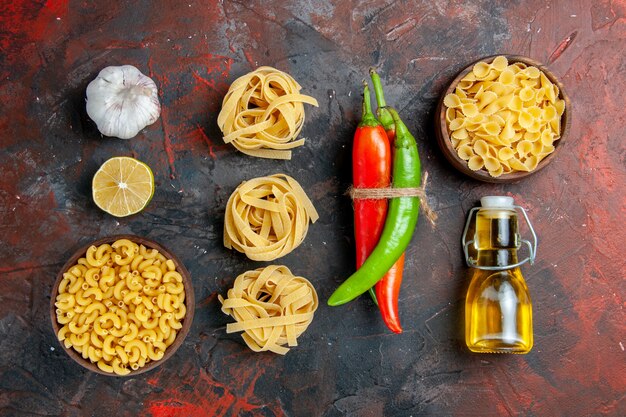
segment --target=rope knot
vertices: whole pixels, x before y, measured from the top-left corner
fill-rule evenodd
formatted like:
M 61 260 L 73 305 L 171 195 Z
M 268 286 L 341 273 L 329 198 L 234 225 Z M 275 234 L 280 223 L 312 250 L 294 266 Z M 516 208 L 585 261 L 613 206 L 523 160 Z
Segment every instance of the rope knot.
M 416 197 L 420 198 L 420 203 L 425 215 L 433 227 L 438 217 L 438 216 L 430 206 L 427 200 L 426 188 L 428 177 L 428 172 L 425 172 L 423 177 L 422 186 L 418 188 L 395 188 L 391 187 L 377 188 L 361 188 L 349 187 L 346 193 L 352 200 L 363 199 L 385 199 L 405 197 Z

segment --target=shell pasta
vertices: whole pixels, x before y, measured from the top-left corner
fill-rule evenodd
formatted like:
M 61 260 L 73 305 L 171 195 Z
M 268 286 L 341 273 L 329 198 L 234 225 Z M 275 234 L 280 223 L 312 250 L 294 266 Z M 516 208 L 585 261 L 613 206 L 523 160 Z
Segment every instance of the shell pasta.
M 443 102 L 446 109 L 445 115 L 451 142 L 459 157 L 465 161 L 471 170 L 486 170 L 494 177 L 517 171 L 533 171 L 541 160 L 554 151 L 554 142 L 561 138 L 561 117 L 565 110 L 565 102 L 560 97 L 559 88 L 538 68 L 519 62 L 510 64 L 505 56 L 498 56 L 490 63 L 480 61 L 473 68 L 457 85 L 454 92 L 445 96 Z
M 109 245 L 91 246 L 81 258 L 63 274 L 55 301 L 57 322 L 62 326 L 56 335 L 66 348 L 72 348 L 104 372 L 122 376 L 139 369 L 150 362 L 162 359 L 166 350 L 174 341 L 186 314 L 185 293 L 182 277 L 172 260 L 168 259 L 156 249 L 149 249 L 127 239 L 120 239 Z

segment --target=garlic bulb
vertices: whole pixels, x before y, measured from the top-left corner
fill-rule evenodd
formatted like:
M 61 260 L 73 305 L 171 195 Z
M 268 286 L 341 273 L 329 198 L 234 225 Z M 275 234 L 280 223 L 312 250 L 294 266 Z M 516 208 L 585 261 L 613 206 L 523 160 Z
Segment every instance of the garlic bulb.
M 153 80 L 131 65 L 110 66 L 103 69 L 94 80 L 90 82 L 86 90 L 87 102 L 86 108 L 89 116 L 97 125 L 98 129 L 103 135 L 117 137 L 123 139 L 130 139 L 139 133 L 142 129 L 156 121 L 160 114 L 160 106 L 157 87 Z

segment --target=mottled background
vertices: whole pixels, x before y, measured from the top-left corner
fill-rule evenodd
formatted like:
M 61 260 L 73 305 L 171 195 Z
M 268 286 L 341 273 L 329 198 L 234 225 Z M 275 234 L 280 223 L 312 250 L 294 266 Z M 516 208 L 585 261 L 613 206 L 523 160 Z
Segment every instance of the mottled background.
M 0 275 L 0 416 L 45 415 L 240 416 L 557 416 L 626 415 L 625 233 L 626 9 L 624 0 L 546 1 L 309 1 L 132 2 L 118 1 L 2 1 L 0 7 L 0 210 L 1 216 Z M 287 356 L 251 353 L 238 336 L 224 333 L 229 318 L 220 313 L 216 294 L 226 292 L 237 274 L 260 265 L 221 246 L 224 204 L 235 186 L 245 179 L 281 171 L 300 180 L 322 215 L 301 247 L 279 261 L 313 282 L 323 302 L 355 266 L 351 205 L 343 193 L 350 183 L 351 137 L 360 112 L 360 83 L 372 64 L 378 67 L 386 85 L 388 101 L 398 107 L 418 141 L 424 168 L 430 173 L 430 201 L 440 217 L 435 230 L 422 218 L 408 253 L 400 305 L 405 334 L 391 335 L 367 296 L 340 309 L 321 305 L 310 328 Z M 64 355 L 48 319 L 49 293 L 58 269 L 78 247 L 97 238 L 118 233 L 134 233 L 155 239 L 178 254 L 192 274 L 197 301 L 194 324 L 183 346 L 164 366 L 135 378 L 111 378 L 87 372 Z M 466 178 L 451 169 L 436 147 L 432 116 L 438 97 L 455 74 L 470 61 L 496 53 L 520 53 L 546 63 L 562 79 L 573 105 L 571 135 L 550 167 L 515 185 L 489 185 Z M 535 348 L 526 356 L 471 355 L 464 347 L 461 330 L 465 275 L 459 243 L 465 214 L 485 194 L 508 194 L 527 209 L 541 240 L 536 265 L 522 268 L 534 301 Z M 302 135 L 308 139 L 289 162 L 249 158 L 224 145 L 215 122 L 222 98 L 232 80 L 260 65 L 273 65 L 292 74 L 321 105 L 307 108 L 307 120 Z M 128 141 L 102 137 L 85 113 L 85 87 L 105 65 L 133 64 L 156 81 L 163 107 L 159 121 Z M 119 155 L 132 155 L 151 165 L 157 182 L 155 197 L 143 213 L 127 219 L 116 219 L 100 211 L 91 200 L 91 178 L 103 160 Z

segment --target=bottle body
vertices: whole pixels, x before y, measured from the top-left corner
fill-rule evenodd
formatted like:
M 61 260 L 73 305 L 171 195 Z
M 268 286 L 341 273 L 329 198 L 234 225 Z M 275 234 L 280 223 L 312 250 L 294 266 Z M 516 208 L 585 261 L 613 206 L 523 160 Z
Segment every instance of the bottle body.
M 489 271 L 474 269 L 467 295 L 466 304 L 466 344 L 471 351 L 482 353 L 528 353 L 533 345 L 532 318 L 532 307 L 529 292 L 519 268 L 501 271 Z
M 519 267 L 508 267 L 518 263 L 517 254 L 519 242 L 517 213 L 513 210 L 501 209 L 480 209 L 476 215 L 475 230 L 473 248 L 477 256 L 476 261 L 477 268 L 473 268 L 466 299 L 465 312 L 465 323 L 466 343 L 470 351 L 484 353 L 528 353 L 533 345 L 532 316 L 532 308 L 530 295 Z M 490 267 L 498 270 L 485 270 L 480 267 Z

